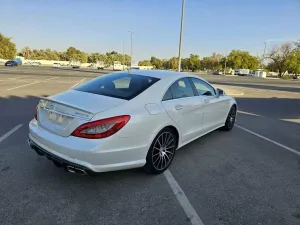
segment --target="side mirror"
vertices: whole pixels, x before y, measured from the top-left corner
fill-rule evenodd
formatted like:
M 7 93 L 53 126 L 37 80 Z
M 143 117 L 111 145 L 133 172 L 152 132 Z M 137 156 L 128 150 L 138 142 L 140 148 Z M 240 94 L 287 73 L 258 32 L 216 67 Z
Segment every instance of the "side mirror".
M 216 91 L 217 89 L 217 97 L 222 96 L 226 93 L 221 89 L 217 88 Z

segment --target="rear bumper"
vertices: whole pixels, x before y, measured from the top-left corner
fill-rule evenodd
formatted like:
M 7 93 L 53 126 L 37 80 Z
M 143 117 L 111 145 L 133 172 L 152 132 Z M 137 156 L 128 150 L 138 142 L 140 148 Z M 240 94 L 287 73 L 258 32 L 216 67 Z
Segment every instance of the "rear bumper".
M 102 172 L 126 169 L 141 167 L 146 163 L 146 157 L 149 146 L 148 142 L 149 136 L 143 136 L 128 138 L 122 138 L 116 135 L 103 139 L 94 139 L 94 140 L 75 137 L 71 136 L 67 137 L 63 137 L 52 133 L 39 126 L 37 121 L 34 118 L 29 125 L 29 145 L 38 153 L 42 153 L 52 160 L 56 160 L 60 162 L 63 162 L 67 165 L 74 166 L 95 172 Z
M 73 170 L 73 172 L 76 173 L 80 173 L 83 175 L 88 174 L 93 175 L 95 172 L 86 167 L 83 166 L 69 161 L 55 155 L 47 151 L 34 142 L 29 138 L 27 140 L 29 146 L 39 155 L 46 156 L 49 160 L 53 161 L 56 166 L 61 167 L 67 168 L 67 169 L 70 173 L 72 168 Z

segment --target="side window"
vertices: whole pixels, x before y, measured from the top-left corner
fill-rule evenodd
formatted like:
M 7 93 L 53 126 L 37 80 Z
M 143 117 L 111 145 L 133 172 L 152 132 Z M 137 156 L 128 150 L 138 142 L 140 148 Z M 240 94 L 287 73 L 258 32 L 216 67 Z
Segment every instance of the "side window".
M 170 90 L 173 97 L 173 99 L 183 98 L 186 97 L 190 97 L 194 96 L 193 89 L 188 79 L 187 78 L 183 78 L 176 81 L 171 85 Z
M 213 87 L 207 83 L 199 79 L 195 78 L 191 78 L 191 80 L 193 83 L 196 89 L 200 96 L 203 95 L 209 96 L 213 96 L 215 95 L 215 91 Z
M 171 100 L 173 98 L 171 93 L 170 88 L 169 88 L 165 94 L 162 100 L 163 101 Z

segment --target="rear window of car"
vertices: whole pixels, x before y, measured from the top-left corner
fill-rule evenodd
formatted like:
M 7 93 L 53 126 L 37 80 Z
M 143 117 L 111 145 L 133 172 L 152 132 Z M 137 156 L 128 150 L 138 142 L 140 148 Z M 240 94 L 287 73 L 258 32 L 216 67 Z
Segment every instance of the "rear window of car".
M 95 94 L 107 96 L 121 99 L 130 100 L 138 95 L 144 91 L 159 80 L 158 78 L 139 75 L 127 73 L 112 73 L 114 74 L 105 75 L 92 80 L 74 89 L 74 90 L 79 91 Z

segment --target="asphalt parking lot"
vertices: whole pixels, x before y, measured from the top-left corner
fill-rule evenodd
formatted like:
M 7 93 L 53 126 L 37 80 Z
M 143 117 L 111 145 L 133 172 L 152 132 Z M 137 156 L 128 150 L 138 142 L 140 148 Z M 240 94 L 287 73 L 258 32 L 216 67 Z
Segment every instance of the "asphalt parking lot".
M 166 225 L 203 224 L 207 225 L 218 224 L 226 224 L 235 225 L 239 224 L 286 225 L 300 224 L 300 81 L 268 80 L 249 77 L 230 77 L 207 75 L 202 76 L 216 86 L 224 89 L 228 95 L 234 95 L 238 102 L 239 110 L 236 127 L 230 132 L 215 131 L 189 144 L 178 151 L 168 173 L 157 176 L 146 175 L 141 169 L 103 173 L 96 177 L 82 176 L 67 173 L 56 167 L 44 157 L 39 156 L 29 148 L 26 142 L 28 133 L 28 123 L 33 117 L 39 98 L 49 96 L 69 89 L 107 72 L 105 71 L 61 68 L 29 67 L 7 68 L 0 65 L 0 224 L 10 225 L 41 224 L 83 225 L 100 224 L 162 224 Z

